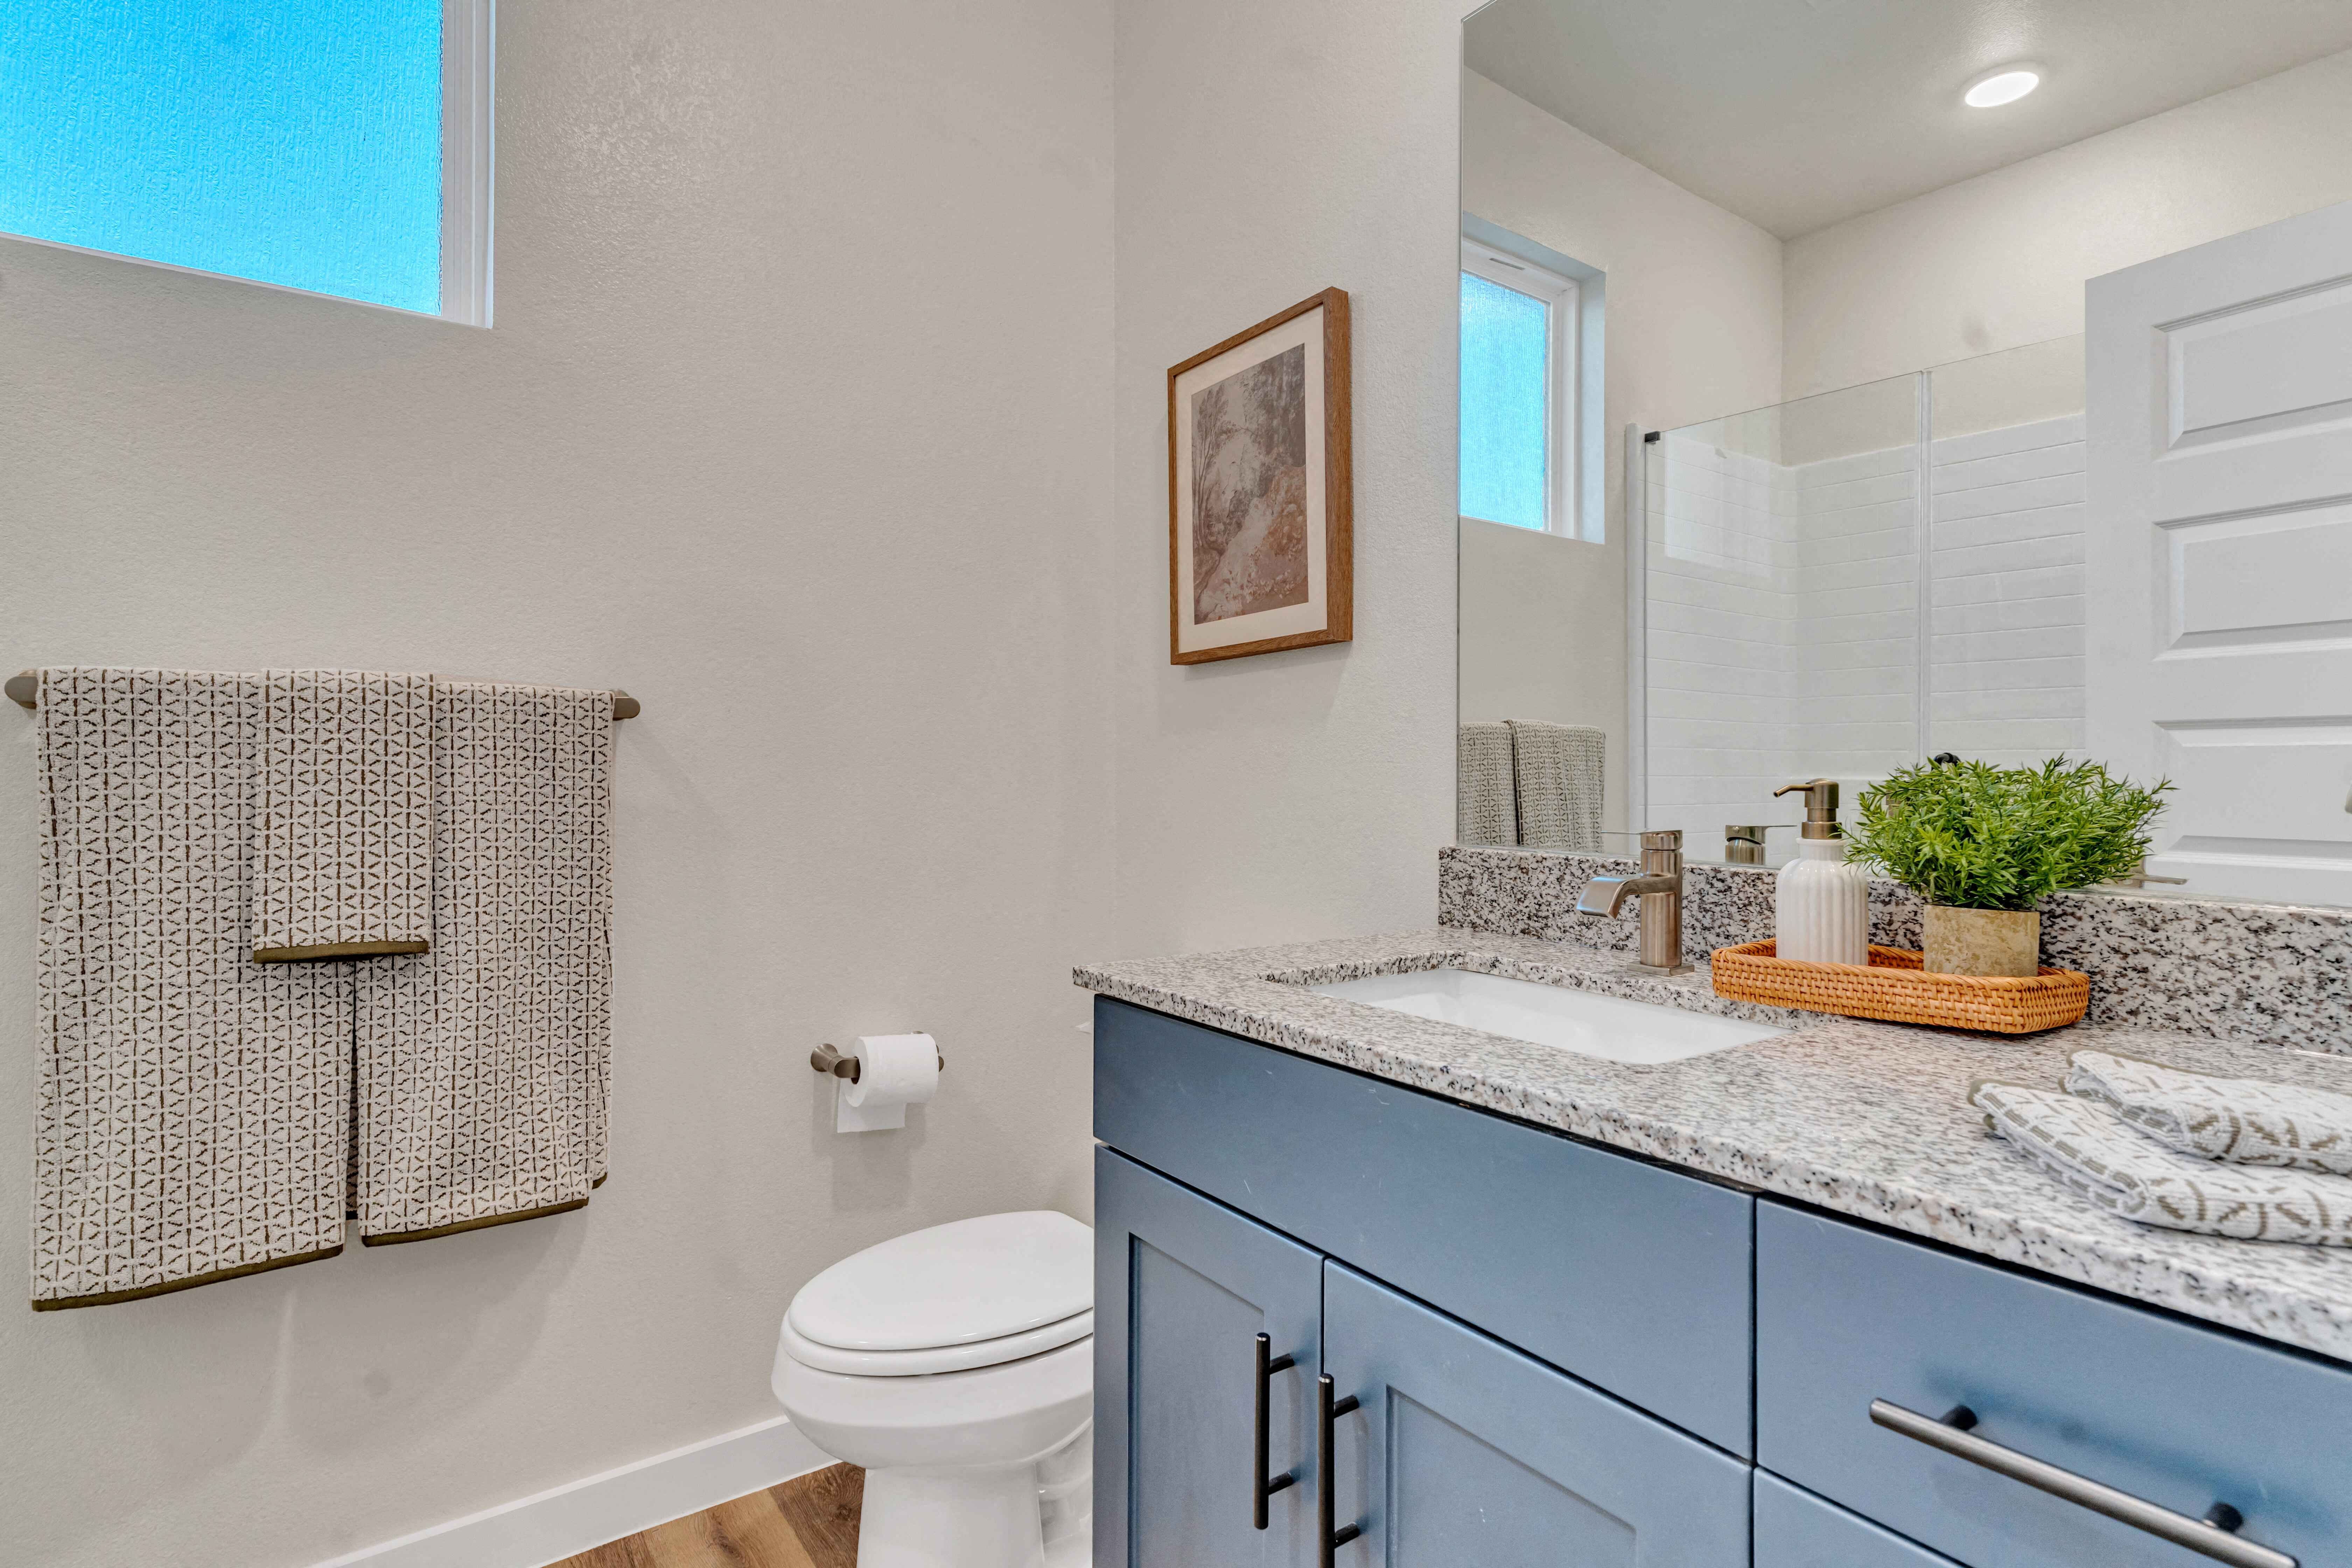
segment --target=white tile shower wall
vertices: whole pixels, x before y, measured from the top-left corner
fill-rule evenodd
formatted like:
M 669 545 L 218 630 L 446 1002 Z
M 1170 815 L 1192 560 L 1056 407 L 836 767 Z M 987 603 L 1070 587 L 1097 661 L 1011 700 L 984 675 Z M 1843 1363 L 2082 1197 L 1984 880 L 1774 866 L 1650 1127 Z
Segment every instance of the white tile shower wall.
M 1654 451 L 1646 519 L 1648 808 L 1646 827 L 1683 827 L 1692 853 L 1707 858 L 1719 851 L 1724 824 L 1769 819 L 1755 804 L 1786 771 L 1798 692 L 1794 654 L 1796 498 L 1788 469 L 1763 458 L 1729 450 L 1699 435 L 1668 434 Z
M 1769 792 L 1800 777 L 1832 776 L 1853 792 L 1919 756 L 1917 452 L 1908 446 L 1787 466 L 1726 449 L 1695 435 L 1663 437 L 1648 499 L 1648 827 L 1683 827 L 1692 854 L 1712 858 L 1727 823 L 1793 821 L 1796 814 Z M 1948 749 L 2011 766 L 2083 745 L 2082 418 L 2074 416 L 1939 440 L 1933 446 L 1927 752 Z
M 1790 467 L 1685 434 L 1664 437 L 1649 496 L 1649 827 L 1681 826 L 1694 856 L 1716 857 L 1727 824 L 1795 820 L 1791 805 L 1770 792 L 1798 778 L 1823 775 L 1863 782 L 1910 759 L 1916 745 L 1916 463 L 1908 450 L 1872 452 Z
M 1916 449 L 1906 447 L 1816 460 L 1789 469 L 1798 503 L 1796 626 L 1798 691 L 1792 771 L 1776 784 L 1820 775 L 1840 780 L 1849 800 L 1861 785 L 1916 759 L 1918 743 L 1918 479 Z M 1794 820 L 1783 800 L 1764 819 Z
M 2080 753 L 2084 744 L 2084 421 L 2076 416 L 1939 440 L 1933 445 L 1933 605 L 1930 647 L 1930 748 L 2010 765 L 2033 763 L 2063 751 Z

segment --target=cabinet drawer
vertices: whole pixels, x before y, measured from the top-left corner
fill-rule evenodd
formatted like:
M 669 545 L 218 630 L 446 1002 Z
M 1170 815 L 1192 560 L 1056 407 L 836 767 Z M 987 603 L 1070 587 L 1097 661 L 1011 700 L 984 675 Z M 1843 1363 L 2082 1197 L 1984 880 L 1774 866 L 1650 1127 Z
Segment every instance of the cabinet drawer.
M 1935 1417 L 1964 1404 L 1977 1414 L 1977 1436 L 2195 1519 L 2223 1500 L 2244 1514 L 2243 1537 L 2300 1558 L 2305 1568 L 2352 1563 L 2352 1371 L 2307 1356 L 1767 1200 L 1757 1215 L 1757 1456 L 1759 1464 L 1975 1568 L 2189 1568 L 2210 1559 L 1873 1424 L 1868 1410 L 1874 1398 Z
M 1737 1454 L 1749 1452 L 1752 1197 L 1525 1125 L 1159 1014 L 1098 997 L 1096 1009 L 1096 1133 L 1116 1149 Z
M 1955 1568 L 1951 1561 L 1764 1471 L 1753 1471 L 1753 1568 Z

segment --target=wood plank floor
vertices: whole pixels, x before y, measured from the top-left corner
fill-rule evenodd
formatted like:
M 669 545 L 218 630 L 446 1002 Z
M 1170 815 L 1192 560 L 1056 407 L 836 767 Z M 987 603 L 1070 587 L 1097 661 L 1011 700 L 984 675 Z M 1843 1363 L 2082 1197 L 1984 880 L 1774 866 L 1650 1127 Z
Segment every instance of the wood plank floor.
M 864 1471 L 849 1465 L 836 1465 L 563 1560 L 551 1568 L 854 1568 Z

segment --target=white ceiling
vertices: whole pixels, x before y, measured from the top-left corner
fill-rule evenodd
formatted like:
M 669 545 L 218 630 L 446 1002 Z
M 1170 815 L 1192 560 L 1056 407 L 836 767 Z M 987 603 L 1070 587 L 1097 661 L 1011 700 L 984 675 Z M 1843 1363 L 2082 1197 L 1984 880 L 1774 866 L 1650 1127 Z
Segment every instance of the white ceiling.
M 1466 23 L 1465 63 L 1473 69 L 1700 195 L 1787 239 L 2352 47 L 2352 0 L 1496 0 Z M 1994 67 L 2029 59 L 2045 68 L 2042 89 L 2013 106 L 1971 110 L 1959 102 L 1965 86 Z

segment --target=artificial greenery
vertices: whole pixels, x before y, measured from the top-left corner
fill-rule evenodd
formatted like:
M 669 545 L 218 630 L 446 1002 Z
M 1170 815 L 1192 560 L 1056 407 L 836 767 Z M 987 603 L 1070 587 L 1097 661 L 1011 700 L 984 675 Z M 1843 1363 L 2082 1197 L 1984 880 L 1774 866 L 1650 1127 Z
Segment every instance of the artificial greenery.
M 2149 847 L 2148 825 L 2162 808 L 2161 796 L 2173 787 L 2167 780 L 2146 788 L 2115 777 L 2095 762 L 2070 763 L 2063 755 L 2035 768 L 2003 769 L 1980 762 L 1930 763 L 1903 770 L 1861 794 L 1848 857 L 1884 872 L 1936 905 L 1984 910 L 2030 910 L 2051 892 L 2126 877 L 2136 869 Z

